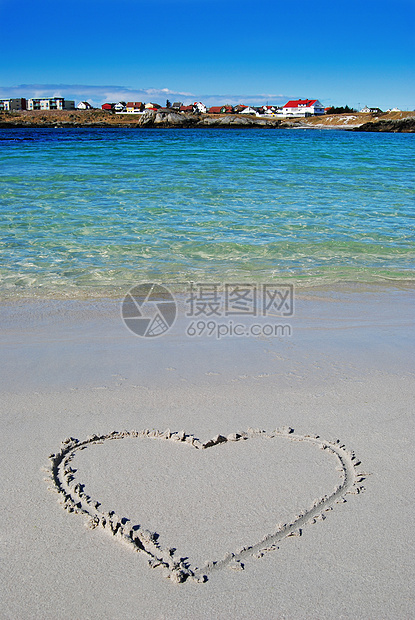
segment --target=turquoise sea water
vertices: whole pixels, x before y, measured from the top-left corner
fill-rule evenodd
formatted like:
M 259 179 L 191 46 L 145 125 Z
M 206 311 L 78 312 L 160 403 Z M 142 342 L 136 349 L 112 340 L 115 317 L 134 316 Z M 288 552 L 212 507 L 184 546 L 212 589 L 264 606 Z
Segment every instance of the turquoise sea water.
M 3 298 L 38 295 L 64 297 L 118 295 L 135 283 L 145 281 L 289 281 L 301 285 L 341 282 L 407 281 L 414 279 L 415 254 L 415 189 L 414 185 L 415 135 L 406 134 L 372 134 L 338 131 L 238 129 L 179 130 L 107 129 L 0 129 L 0 294 Z

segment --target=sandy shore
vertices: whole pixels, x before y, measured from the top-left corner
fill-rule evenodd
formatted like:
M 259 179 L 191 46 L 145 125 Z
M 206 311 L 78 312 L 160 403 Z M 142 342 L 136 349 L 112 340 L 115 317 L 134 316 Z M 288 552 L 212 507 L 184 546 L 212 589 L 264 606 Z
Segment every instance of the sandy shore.
M 3 576 L 3 618 L 213 619 L 222 618 L 410 618 L 412 611 L 413 544 L 410 482 L 413 470 L 414 331 L 413 324 L 414 291 L 409 288 L 343 286 L 335 291 L 314 290 L 297 293 L 294 316 L 286 319 L 293 331 L 289 337 L 186 337 L 187 318 L 181 312 L 172 330 L 158 339 L 141 339 L 131 334 L 121 322 L 119 301 L 21 301 L 1 305 L 1 419 Z M 88 443 L 67 452 L 73 460 L 65 464 L 48 459 L 68 436 Z M 80 515 L 64 510 L 48 487 L 67 486 L 67 503 L 81 501 Z M 144 429 L 186 433 L 155 438 Z M 170 578 L 181 569 L 190 571 L 182 584 Z M 54 481 L 44 482 L 50 462 L 55 466 Z M 125 429 L 139 431 L 111 439 L 109 433 Z M 219 434 L 228 441 L 207 443 Z

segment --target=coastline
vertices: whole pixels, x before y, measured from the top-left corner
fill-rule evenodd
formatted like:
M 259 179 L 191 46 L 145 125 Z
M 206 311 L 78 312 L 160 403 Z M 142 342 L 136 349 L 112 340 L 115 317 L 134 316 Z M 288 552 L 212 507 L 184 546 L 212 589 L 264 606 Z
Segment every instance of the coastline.
M 170 334 L 149 341 L 132 335 L 121 322 L 119 301 L 57 301 L 5 303 L 1 307 L 3 371 L 1 381 L 3 485 L 3 536 L 14 552 L 8 554 L 3 606 L 10 617 L 64 618 L 86 613 L 88 617 L 137 618 L 165 617 L 171 620 L 256 616 L 261 600 L 261 615 L 272 618 L 405 617 L 411 610 L 411 528 L 407 484 L 412 468 L 413 426 L 410 415 L 414 394 L 412 310 L 415 296 L 412 288 L 346 285 L 301 291 L 296 301 L 291 338 L 191 338 L 184 335 L 182 312 Z M 62 510 L 39 471 L 66 436 L 85 439 L 88 435 L 126 429 L 184 430 L 205 441 L 219 433 L 226 435 L 252 428 L 271 430 L 289 425 L 302 436 L 315 433 L 324 439 L 338 438 L 362 460 L 366 491 L 334 506 L 321 523 L 305 524 L 301 536 L 281 540 L 275 549 L 258 558 L 248 555 L 240 566 L 211 573 L 206 583 L 173 584 L 158 567 L 151 569 L 142 553 L 133 553 L 104 530 L 84 528 L 82 517 Z M 177 442 L 158 444 L 154 439 L 147 444 L 127 441 L 86 450 L 73 463 L 86 489 L 118 513 L 155 528 L 162 539 L 197 558 L 219 559 L 239 541 L 253 542 L 272 530 L 272 524 L 292 518 L 324 490 L 323 483 L 332 489 L 334 472 L 313 449 L 284 443 L 274 452 L 268 442 L 236 444 L 203 452 L 203 468 L 198 453 Z M 254 459 L 266 473 L 275 461 L 274 504 L 261 504 L 270 493 L 266 474 L 260 482 L 247 476 Z M 235 469 L 241 468 L 244 491 L 225 487 Z M 231 502 L 228 516 L 220 519 L 219 499 Z M 164 474 L 157 482 L 151 476 L 162 467 Z M 101 496 L 100 480 L 105 481 L 106 495 Z M 232 503 L 238 506 L 238 516 L 232 516 Z
M 351 131 L 386 131 L 411 133 L 415 131 L 415 112 L 396 112 L 375 114 L 367 113 L 355 113 L 317 116 L 306 118 L 266 118 L 237 114 L 201 114 L 150 112 L 143 115 L 122 114 L 118 115 L 100 110 L 84 111 L 58 111 L 30 112 L 26 111 L 8 112 L 0 112 L 0 129 L 13 128 L 131 128 L 223 128 L 304 129 L 335 129 Z

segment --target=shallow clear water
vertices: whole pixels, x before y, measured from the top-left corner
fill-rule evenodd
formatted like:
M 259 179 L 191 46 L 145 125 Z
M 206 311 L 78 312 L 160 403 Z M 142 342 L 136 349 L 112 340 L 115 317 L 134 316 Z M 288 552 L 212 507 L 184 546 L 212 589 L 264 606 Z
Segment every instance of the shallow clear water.
M 415 191 L 414 182 L 415 136 L 410 134 L 372 134 L 335 131 L 240 129 L 160 130 L 106 129 L 0 129 L 0 293 L 2 297 L 38 294 L 66 296 L 116 295 L 140 281 L 288 281 L 306 285 L 341 281 L 368 282 L 413 280 L 415 261 Z

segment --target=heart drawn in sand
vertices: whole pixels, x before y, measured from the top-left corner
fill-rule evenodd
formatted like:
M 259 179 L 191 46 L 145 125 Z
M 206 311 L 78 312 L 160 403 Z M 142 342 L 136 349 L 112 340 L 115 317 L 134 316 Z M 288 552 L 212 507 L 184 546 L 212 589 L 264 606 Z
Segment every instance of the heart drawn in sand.
M 301 535 L 304 526 L 325 518 L 325 512 L 332 510 L 335 503 L 345 503 L 345 494 L 358 494 L 365 489 L 361 484 L 366 474 L 357 472 L 360 463 L 353 452 L 346 449 L 339 440 L 327 441 L 315 435 L 303 435 L 295 434 L 292 428 L 286 427 L 268 433 L 262 430 L 250 429 L 246 432 L 234 433 L 227 436 L 218 435 L 212 439 L 203 443 L 194 436 L 184 432 L 134 431 L 111 432 L 105 435 L 92 435 L 82 442 L 71 437 L 62 442 L 60 451 L 49 456 L 51 466 L 46 470 L 50 476 L 46 480 L 52 483 L 51 490 L 59 494 L 59 501 L 67 511 L 83 515 L 91 529 L 100 527 L 134 550 L 146 556 L 151 567 L 161 566 L 170 579 L 179 583 L 189 579 L 199 582 L 205 582 L 210 574 L 225 567 L 243 569 L 244 563 L 250 556 L 261 557 L 264 553 L 278 548 L 278 544 L 285 538 L 289 536 Z M 126 517 L 118 517 L 114 511 L 104 512 L 101 508 L 101 503 L 86 493 L 84 484 L 76 480 L 72 462 L 78 451 L 83 450 L 95 444 L 130 438 L 178 442 L 191 449 L 206 450 L 215 447 L 220 450 L 223 445 L 229 442 L 242 442 L 254 439 L 277 442 L 283 440 L 293 442 L 305 442 L 322 450 L 335 459 L 336 468 L 340 476 L 340 483 L 329 493 L 314 500 L 309 508 L 299 513 L 288 523 L 277 525 L 274 531 L 263 536 L 256 542 L 226 554 L 224 558 L 218 561 L 208 561 L 200 568 L 191 565 L 187 558 L 178 557 L 174 548 L 164 548 L 160 543 L 158 533 L 144 529 L 142 525 L 135 525 Z

